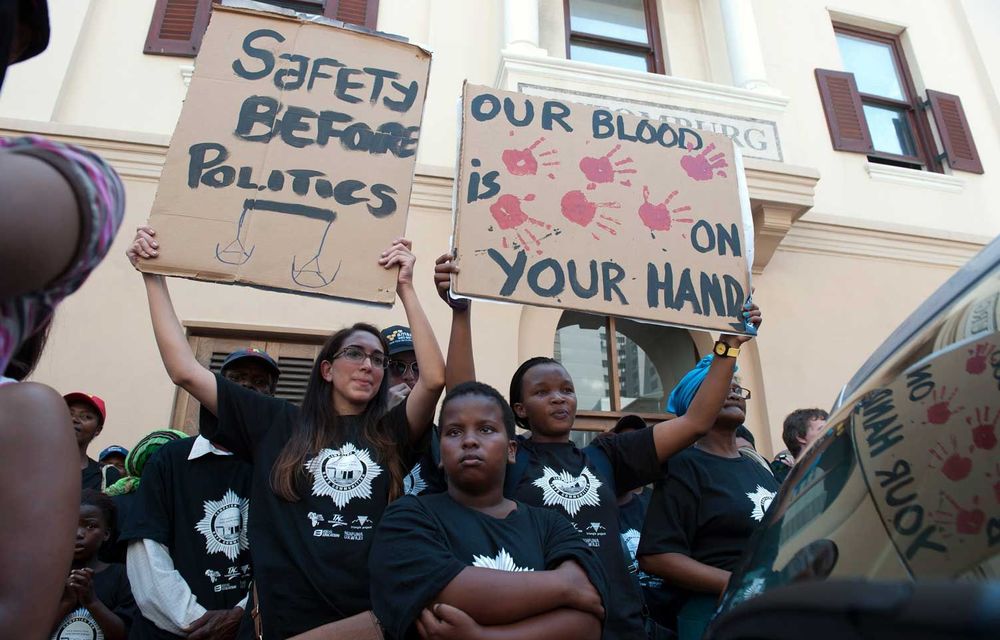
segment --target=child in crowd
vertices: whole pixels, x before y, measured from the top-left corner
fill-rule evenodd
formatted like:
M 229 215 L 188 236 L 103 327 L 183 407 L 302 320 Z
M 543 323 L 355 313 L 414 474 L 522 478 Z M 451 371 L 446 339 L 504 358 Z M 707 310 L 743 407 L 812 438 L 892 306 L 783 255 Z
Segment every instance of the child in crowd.
M 736 440 L 737 429 L 745 420 L 747 390 L 732 382 L 724 404 L 717 412 L 710 431 L 702 436 L 695 444 L 671 458 L 665 478 L 657 484 L 650 502 L 638 552 L 640 565 L 644 571 L 661 577 L 669 594 L 657 619 L 673 622 L 681 640 L 693 640 L 701 637 L 716 608 L 719 599 L 739 558 L 777 491 L 778 485 L 770 471 L 754 459 L 741 455 Z M 715 360 L 709 354 L 681 380 L 669 397 L 668 410 L 679 416 L 688 415 L 694 404 L 692 398 L 707 381 Z
M 600 638 L 606 587 L 600 563 L 569 522 L 551 511 L 522 504 L 503 497 L 503 485 L 508 463 L 513 463 L 516 447 L 514 417 L 508 404 L 494 388 L 471 381 L 451 389 L 443 403 L 440 416 L 440 444 L 442 465 L 448 482 L 447 493 L 403 497 L 388 508 L 377 530 L 369 559 L 373 609 L 391 639 L 424 637 L 461 639 L 479 637 L 557 640 Z
M 106 405 L 102 398 L 82 392 L 73 392 L 64 396 L 71 416 L 79 453 L 82 489 L 91 489 L 102 491 L 119 480 L 121 475 L 115 467 L 103 466 L 88 456 L 87 449 L 95 437 L 101 433 L 107 416 Z
M 619 531 L 617 496 L 660 478 L 662 464 L 709 431 L 726 398 L 740 345 L 749 340 L 748 336 L 724 335 L 715 346 L 716 358 L 703 385 L 685 415 L 630 433 L 599 438 L 582 451 L 569 438 L 576 416 L 577 402 L 573 380 L 562 364 L 550 358 L 536 357 L 524 362 L 514 374 L 510 387 L 510 402 L 520 425 L 531 432 L 530 437 L 518 436 L 518 460 L 506 479 L 505 496 L 525 503 L 558 510 L 570 519 L 597 553 L 609 578 L 611 596 L 606 624 L 606 638 L 631 639 L 645 637 L 641 594 L 627 571 Z M 759 326 L 761 317 L 756 305 L 748 303 L 743 315 L 752 326 Z
M 107 640 L 126 640 L 136 609 L 124 567 L 118 564 L 106 564 L 98 559 L 98 551 L 111 537 L 115 519 L 115 507 L 110 498 L 94 490 L 83 490 L 80 502 L 79 519 L 72 566 L 60 600 L 52 640 L 75 640 L 79 638 L 103 638 Z
M 426 434 L 445 381 L 445 364 L 412 283 L 414 258 L 408 240 L 399 239 L 376 260 L 384 269 L 397 269 L 397 291 L 411 329 L 414 351 L 420 363 L 420 376 L 406 400 L 387 411 L 387 346 L 377 328 L 360 323 L 334 333 L 325 343 L 313 367 L 302 406 L 256 393 L 208 371 L 195 359 L 172 307 L 163 277 L 144 274 L 154 332 L 165 367 L 172 380 L 187 391 L 218 421 L 201 421 L 202 435 L 252 464 L 251 499 L 254 515 L 249 525 L 260 632 L 266 640 L 288 637 L 324 626 L 329 637 L 359 637 L 372 630 L 367 557 L 374 530 L 387 504 L 402 494 L 404 476 L 415 460 L 415 450 Z M 153 230 L 143 226 L 128 252 L 130 259 L 155 259 L 158 247 Z

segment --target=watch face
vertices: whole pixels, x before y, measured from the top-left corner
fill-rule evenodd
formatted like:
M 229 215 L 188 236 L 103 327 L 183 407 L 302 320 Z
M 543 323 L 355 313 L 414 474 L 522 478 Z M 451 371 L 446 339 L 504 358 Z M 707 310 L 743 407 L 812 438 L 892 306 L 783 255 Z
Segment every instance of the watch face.
M 724 356 L 727 351 L 727 346 L 721 342 L 717 342 L 714 347 L 714 351 L 716 355 Z

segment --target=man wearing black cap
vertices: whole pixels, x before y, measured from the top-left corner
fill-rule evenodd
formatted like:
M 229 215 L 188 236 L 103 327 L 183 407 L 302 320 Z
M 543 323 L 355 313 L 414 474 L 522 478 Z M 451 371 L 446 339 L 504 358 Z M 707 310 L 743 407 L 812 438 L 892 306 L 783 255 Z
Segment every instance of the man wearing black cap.
M 136 504 L 121 536 L 129 540 L 127 565 L 134 596 L 144 617 L 134 623 L 131 638 L 146 639 L 184 638 L 200 629 L 205 638 L 235 638 L 245 609 L 251 576 L 246 521 L 248 510 L 252 467 L 234 458 L 229 452 L 199 435 L 165 444 L 145 466 Z M 247 348 L 232 352 L 223 361 L 221 376 L 264 395 L 274 395 L 280 371 L 274 360 L 261 349 Z M 200 420 L 216 419 L 203 410 Z

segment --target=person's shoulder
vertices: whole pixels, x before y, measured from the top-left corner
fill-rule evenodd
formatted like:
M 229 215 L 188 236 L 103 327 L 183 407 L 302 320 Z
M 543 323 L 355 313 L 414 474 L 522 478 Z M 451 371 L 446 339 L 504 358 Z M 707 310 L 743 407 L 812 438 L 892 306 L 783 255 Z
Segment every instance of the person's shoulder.
M 154 460 L 158 458 L 164 461 L 173 461 L 179 459 L 187 459 L 191 452 L 197 437 L 186 437 L 167 442 L 156 451 L 150 459 L 150 461 Z

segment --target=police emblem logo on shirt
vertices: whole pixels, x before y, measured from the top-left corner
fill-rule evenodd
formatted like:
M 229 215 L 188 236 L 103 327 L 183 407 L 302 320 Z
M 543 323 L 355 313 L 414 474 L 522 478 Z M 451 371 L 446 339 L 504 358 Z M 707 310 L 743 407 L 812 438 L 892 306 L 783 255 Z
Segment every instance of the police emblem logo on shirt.
M 195 526 L 196 530 L 206 537 L 206 554 L 222 553 L 231 560 L 235 560 L 240 552 L 248 548 L 248 538 L 246 526 L 249 507 L 248 499 L 240 497 L 230 488 L 219 501 L 208 500 L 204 502 L 204 516 Z
M 473 558 L 472 566 L 480 568 L 485 568 L 513 572 L 525 572 L 534 570 L 518 566 L 513 558 L 505 549 L 501 548 L 495 557 L 491 557 L 483 555 L 475 555 Z
M 404 494 L 409 495 L 419 495 L 427 489 L 427 484 L 422 475 L 422 468 L 421 463 L 417 463 L 410 472 L 404 479 Z
M 548 467 L 544 467 L 542 476 L 533 482 L 534 486 L 539 487 L 543 492 L 543 504 L 547 506 L 558 505 L 564 508 L 570 516 L 575 516 L 583 506 L 597 506 L 601 503 L 597 489 L 602 486 L 602 482 L 586 467 L 579 476 L 574 476 L 566 471 L 557 472 Z
M 305 468 L 313 475 L 313 496 L 329 496 L 338 508 L 342 508 L 355 498 L 370 499 L 372 494 L 371 482 L 382 473 L 382 468 L 374 462 L 367 450 L 357 448 L 350 442 L 338 449 L 323 449 L 313 458 L 305 464 Z
M 772 501 L 776 493 L 768 490 L 758 485 L 755 491 L 746 493 L 747 498 L 753 503 L 753 508 L 751 514 L 751 518 L 758 522 L 762 521 L 764 515 Z
M 53 635 L 53 640 L 104 640 L 105 637 L 100 627 L 86 608 L 80 607 L 67 616 Z

